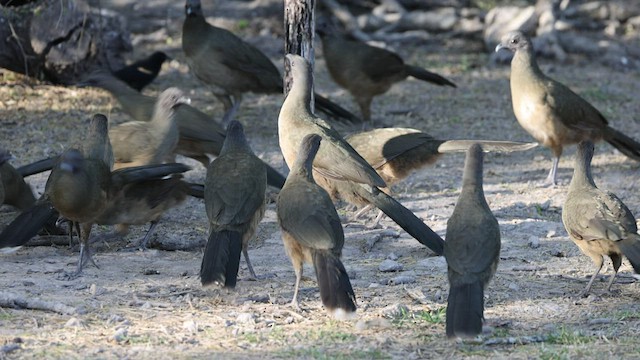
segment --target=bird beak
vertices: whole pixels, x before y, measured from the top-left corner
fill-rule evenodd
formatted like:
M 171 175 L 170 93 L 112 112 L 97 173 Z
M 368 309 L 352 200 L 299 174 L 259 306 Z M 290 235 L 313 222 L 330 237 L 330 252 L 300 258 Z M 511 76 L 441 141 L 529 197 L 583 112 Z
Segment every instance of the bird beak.
M 189 97 L 183 96 L 178 100 L 178 104 L 185 104 L 190 105 L 191 103 L 191 99 Z
M 507 48 L 501 43 L 500 43 L 496 46 L 495 51 L 496 52 L 497 52 L 504 48 Z

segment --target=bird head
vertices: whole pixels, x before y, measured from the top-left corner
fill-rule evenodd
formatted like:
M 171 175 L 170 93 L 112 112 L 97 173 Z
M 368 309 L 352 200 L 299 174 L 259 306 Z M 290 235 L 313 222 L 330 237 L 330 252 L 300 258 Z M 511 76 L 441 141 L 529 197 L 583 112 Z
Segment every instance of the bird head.
M 202 11 L 201 4 L 200 0 L 186 0 L 185 8 L 185 12 L 187 17 L 194 16 L 203 16 Z
M 496 53 L 502 49 L 507 49 L 515 53 L 517 50 L 529 48 L 531 44 L 529 37 L 520 31 L 513 31 L 508 33 L 503 36 L 500 43 L 496 46 L 495 51 Z
M 66 172 L 76 173 L 81 167 L 84 161 L 84 157 L 80 151 L 76 149 L 70 149 L 66 151 L 61 155 L 59 166 L 59 169 Z

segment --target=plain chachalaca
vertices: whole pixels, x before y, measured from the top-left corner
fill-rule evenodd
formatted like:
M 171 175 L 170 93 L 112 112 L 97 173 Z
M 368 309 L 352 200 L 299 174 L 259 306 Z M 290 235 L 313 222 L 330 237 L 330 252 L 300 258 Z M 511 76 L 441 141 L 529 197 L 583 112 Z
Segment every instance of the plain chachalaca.
M 146 58 L 137 61 L 116 71 L 113 72 L 113 75 L 126 83 L 130 87 L 138 91 L 140 91 L 154 80 L 158 75 L 164 62 L 169 58 L 164 52 L 156 51 Z
M 538 143 L 528 143 L 505 141 L 475 140 L 438 140 L 428 134 L 415 129 L 405 128 L 380 128 L 350 135 L 345 138 L 362 157 L 372 166 L 385 181 L 389 187 L 402 180 L 418 169 L 435 163 L 442 154 L 446 153 L 466 151 L 472 144 L 477 143 L 481 144 L 484 151 L 503 152 L 523 151 L 535 147 Z M 363 197 L 357 197 L 352 200 L 359 206 L 365 206 L 356 216 L 356 217 L 373 205 L 369 203 L 356 203 Z M 376 219 L 375 224 L 381 219 L 381 212 Z M 390 193 L 387 188 L 385 192 Z
M 33 205 L 36 200 L 29 185 L 25 183 L 22 175 L 8 162 L 12 157 L 9 151 L 0 148 L 0 205 L 5 204 L 13 206 L 20 210 L 24 211 Z
M 186 0 L 186 17 L 183 25 L 182 40 L 182 47 L 191 70 L 202 82 L 211 86 L 213 94 L 223 103 L 225 110 L 223 121 L 227 123 L 232 119 L 240 104 L 243 93 L 248 92 L 271 94 L 283 94 L 282 77 L 278 70 L 268 57 L 258 49 L 227 30 L 213 26 L 207 23 L 202 11 L 200 0 Z M 316 105 L 318 109 L 332 116 L 352 122 L 360 122 L 357 117 L 338 105 L 316 94 Z
M 626 205 L 613 193 L 598 189 L 594 182 L 591 171 L 591 162 L 594 150 L 594 144 L 590 141 L 583 141 L 578 144 L 573 175 L 562 211 L 562 221 L 569 236 L 582 252 L 591 258 L 597 269 L 580 295 L 586 296 L 589 292 L 594 281 L 603 266 L 603 256 L 609 256 L 613 264 L 614 273 L 611 277 L 606 290 L 610 290 L 622 261 L 622 255 L 626 256 L 632 265 L 636 273 L 640 273 L 640 236 L 637 232 L 636 220 Z
M 333 316 L 340 319 L 348 318 L 356 312 L 355 296 L 347 273 L 340 259 L 344 242 L 344 234 L 338 214 L 327 192 L 315 183 L 313 178 L 312 163 L 321 143 L 321 137 L 316 134 L 308 134 L 301 142 L 297 157 L 277 200 L 277 216 L 282 232 L 282 236 L 286 251 L 294 267 L 296 279 L 292 305 L 298 306 L 297 296 L 303 272 L 303 263 L 313 264 L 316 274 L 322 302 L 329 313 Z
M 126 167 L 157 164 L 174 159 L 174 151 L 178 143 L 179 137 L 178 127 L 174 119 L 174 106 L 188 101 L 181 90 L 174 88 L 168 88 L 159 95 L 154 108 L 154 112 L 150 121 L 135 121 L 127 122 L 111 128 L 109 134 L 115 159 L 115 169 Z
M 438 254 L 442 254 L 443 240 L 409 210 L 383 192 L 377 187 L 386 187 L 385 183 L 375 170 L 345 141 L 335 129 L 312 113 L 309 104 L 312 95 L 309 82 L 310 68 L 306 60 L 298 55 L 288 54 L 286 58 L 290 65 L 292 77 L 292 86 L 282 106 L 278 121 L 279 144 L 287 165 L 291 167 L 295 162 L 301 141 L 307 134 L 319 134 L 322 138 L 322 144 L 313 162 L 314 180 L 333 197 L 339 193 L 348 194 L 366 198 L 368 202 L 373 203 L 412 236 Z M 346 197 L 346 201 L 352 201 Z
M 206 167 L 209 163 L 209 155 L 218 156 L 222 148 L 226 132 L 222 126 L 212 118 L 199 110 L 187 104 L 179 104 L 175 109 L 174 118 L 178 126 L 180 137 L 175 152 L 181 155 L 190 157 L 200 162 Z M 100 71 L 92 73 L 77 86 L 93 86 L 107 90 L 118 101 L 124 112 L 138 121 L 149 121 L 153 114 L 155 99 L 141 94 L 129 88 L 126 84 L 107 73 Z M 280 188 L 284 185 L 285 177 L 266 163 L 269 185 Z
M 204 190 L 205 206 L 210 225 L 210 233 L 202 261 L 200 273 L 202 286 L 214 284 L 228 288 L 235 288 L 241 252 L 243 253 L 251 275 L 257 278 L 248 256 L 248 242 L 254 235 L 258 225 L 264 215 L 266 204 L 266 170 L 262 161 L 254 154 L 245 138 L 242 125 L 233 119 L 228 125 L 227 134 L 221 154 L 208 166 Z
M 448 266 L 448 276 L 450 287 L 446 317 L 446 333 L 448 337 L 460 337 L 473 336 L 481 334 L 484 308 L 484 290 L 495 273 L 498 265 L 501 244 L 500 239 L 500 228 L 485 199 L 483 189 L 483 153 L 480 145 L 472 145 L 467 152 L 463 176 L 462 189 L 452 215 L 447 223 L 446 240 L 444 246 L 444 253 Z
M 360 108 L 362 117 L 366 122 L 371 119 L 370 107 L 373 97 L 383 94 L 389 90 L 393 84 L 401 81 L 410 76 L 436 85 L 456 87 L 454 83 L 439 75 L 417 66 L 405 64 L 402 58 L 393 52 L 357 41 L 347 39 L 335 34 L 329 34 L 322 30 L 318 30 L 321 39 L 324 58 L 330 75 L 336 83 L 350 92 Z
M 532 43 L 524 33 L 516 31 L 506 34 L 497 46 L 496 51 L 507 49 L 515 53 L 511 63 L 511 71 L 510 82 L 513 110 L 519 124 L 539 142 L 551 149 L 554 155 L 553 164 L 545 183 L 555 185 L 557 181 L 557 167 L 564 147 L 588 139 L 594 141 L 605 140 L 625 155 L 640 162 L 640 143 L 610 127 L 604 116 L 592 105 L 564 85 L 546 76 L 538 67 Z

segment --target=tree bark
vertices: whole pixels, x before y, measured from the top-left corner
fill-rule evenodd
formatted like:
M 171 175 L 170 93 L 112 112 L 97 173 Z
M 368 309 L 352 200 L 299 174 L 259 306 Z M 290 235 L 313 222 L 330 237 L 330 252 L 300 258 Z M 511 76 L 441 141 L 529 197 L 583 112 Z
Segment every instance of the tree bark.
M 285 32 L 285 54 L 296 54 L 305 58 L 310 64 L 311 77 L 310 77 L 312 89 L 313 89 L 313 83 L 314 53 L 313 42 L 315 34 L 315 0 L 285 0 L 284 12 Z M 288 64 L 285 61 L 284 90 L 285 96 L 289 92 L 291 85 L 291 76 Z M 313 96 L 312 97 L 311 109 L 314 109 Z
M 93 69 L 100 68 L 116 69 L 124 65 L 123 52 L 131 50 L 128 33 L 121 18 L 113 12 L 92 9 L 82 0 L 36 0 L 22 6 L 0 8 L 0 67 L 38 79 L 66 85 L 75 83 Z

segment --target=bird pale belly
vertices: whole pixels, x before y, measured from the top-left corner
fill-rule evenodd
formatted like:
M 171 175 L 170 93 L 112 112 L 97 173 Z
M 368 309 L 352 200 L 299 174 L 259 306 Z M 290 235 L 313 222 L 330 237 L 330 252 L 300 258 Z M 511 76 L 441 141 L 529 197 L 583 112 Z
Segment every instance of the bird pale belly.
M 555 136 L 555 132 L 561 129 L 556 129 L 556 127 L 561 126 L 558 122 L 553 120 L 555 116 L 546 113 L 548 109 L 543 106 L 541 106 L 535 101 L 525 98 L 521 98 L 517 106 L 514 106 L 514 112 L 519 123 L 527 132 L 539 142 L 546 146 L 552 146 L 556 144 Z

